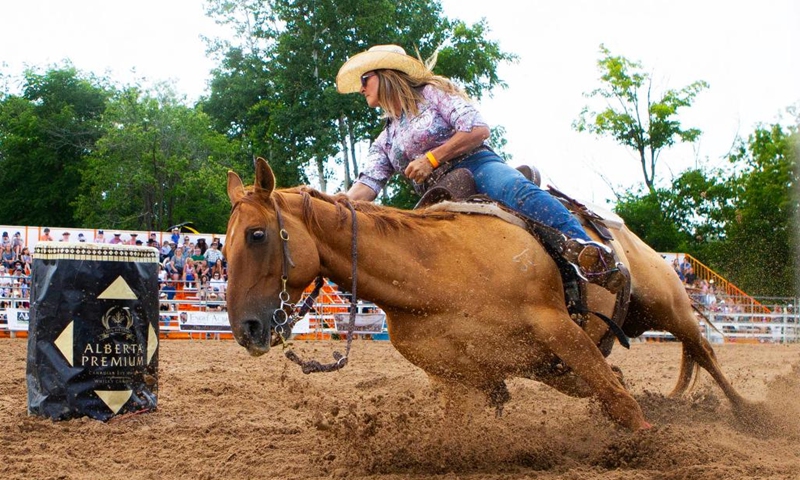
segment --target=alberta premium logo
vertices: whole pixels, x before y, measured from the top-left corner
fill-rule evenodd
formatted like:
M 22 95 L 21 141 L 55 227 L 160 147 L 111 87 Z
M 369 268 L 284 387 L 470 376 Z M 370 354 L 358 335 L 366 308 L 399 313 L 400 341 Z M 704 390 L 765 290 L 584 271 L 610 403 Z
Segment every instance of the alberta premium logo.
M 113 337 L 130 341 L 135 341 L 135 336 L 131 330 L 134 321 L 130 308 L 126 307 L 112 306 L 105 314 L 102 319 L 102 323 L 106 331 L 98 337 L 100 341 Z
M 98 336 L 96 342 L 86 344 L 81 355 L 81 365 L 95 367 L 140 367 L 144 365 L 144 348 L 136 342 L 136 335 L 131 331 L 134 321 L 130 308 L 115 306 L 109 309 L 102 318 L 102 324 L 105 331 Z

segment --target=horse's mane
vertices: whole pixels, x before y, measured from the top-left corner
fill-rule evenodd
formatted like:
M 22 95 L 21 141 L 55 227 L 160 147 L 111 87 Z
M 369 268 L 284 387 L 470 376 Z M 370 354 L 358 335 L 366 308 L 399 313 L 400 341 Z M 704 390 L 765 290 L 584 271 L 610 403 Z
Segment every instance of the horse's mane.
M 452 212 L 440 211 L 414 210 L 412 211 L 377 205 L 371 202 L 350 200 L 344 193 L 332 195 L 327 194 L 307 186 L 275 190 L 272 196 L 279 206 L 285 205 L 289 195 L 300 195 L 303 203 L 303 213 L 306 224 L 310 227 L 315 226 L 319 227 L 319 210 L 312 200 L 316 199 L 336 206 L 337 228 L 342 226 L 349 222 L 350 214 L 348 203 L 352 205 L 355 210 L 367 216 L 374 224 L 378 232 L 382 234 L 387 234 L 401 230 L 416 230 L 429 220 L 451 220 L 457 216 Z

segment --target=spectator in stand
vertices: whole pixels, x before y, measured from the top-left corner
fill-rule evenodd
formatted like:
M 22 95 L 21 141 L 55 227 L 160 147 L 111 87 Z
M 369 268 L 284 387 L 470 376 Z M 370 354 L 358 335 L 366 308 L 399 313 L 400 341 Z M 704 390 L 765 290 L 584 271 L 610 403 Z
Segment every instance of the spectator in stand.
M 158 269 L 158 280 L 160 285 L 161 285 L 167 281 L 168 277 L 167 273 L 162 264 L 159 264 Z
M 21 254 L 24 247 L 24 243 L 21 237 L 20 232 L 16 232 L 11 242 L 12 244 L 12 250 L 14 251 L 18 258 Z
M 7 245 L 11 246 L 11 240 L 9 236 L 8 232 L 4 231 L 2 234 L 2 239 L 0 242 L 0 247 L 1 245 L 3 249 Z
M 106 241 L 104 237 L 104 230 L 100 229 L 101 230 L 98 230 L 94 240 L 95 243 L 105 243 Z
M 114 232 L 113 237 L 113 238 L 109 240 L 108 244 L 123 244 L 123 241 L 121 237 L 121 233 L 119 232 Z
M 182 276 L 186 258 L 182 255 L 182 250 L 177 249 L 172 257 L 167 260 L 165 264 L 165 267 L 170 275 L 177 275 L 179 280 Z
M 191 257 L 195 264 L 207 264 L 206 259 L 202 252 L 200 247 L 199 246 L 195 246 L 192 253 Z
M 184 288 L 196 288 L 197 273 L 196 274 L 194 261 L 189 257 L 185 262 L 182 275 L 182 279 L 184 283 Z
M 183 251 L 184 256 L 188 258 L 192 256 L 193 255 L 194 245 L 192 244 L 189 236 L 185 236 L 183 242 L 183 243 L 180 247 Z
M 69 242 L 70 240 L 70 233 L 67 231 L 66 231 L 62 233 L 62 237 L 60 241 L 61 242 Z
M 677 256 L 676 257 L 672 263 L 672 267 L 675 272 L 678 276 L 682 282 L 686 281 L 682 271 L 680 267 L 680 262 Z
M 222 274 L 222 267 L 223 255 L 219 248 L 218 243 L 212 241 L 212 243 L 208 250 L 205 251 L 204 257 L 212 273 L 217 270 Z
M 195 270 L 197 274 L 199 280 L 205 282 L 210 278 L 211 274 L 211 268 L 205 260 L 199 262 L 195 262 Z
M 15 263 L 14 269 L 22 271 L 22 275 L 29 276 L 31 275 L 30 263 L 26 263 L 22 260 L 18 259 Z
M 706 304 L 711 310 L 716 310 L 717 304 L 716 289 L 715 284 L 713 279 L 711 279 L 708 284 L 708 288 L 706 296 Z
M 180 229 L 178 228 L 173 228 L 172 230 L 171 241 L 175 243 L 177 245 L 180 241 Z
M 162 246 L 160 250 L 160 262 L 163 264 L 168 259 L 172 258 L 174 254 L 176 246 L 174 242 L 172 244 L 168 241 L 164 241 Z
M 225 268 L 224 261 L 221 259 L 216 262 L 216 263 L 209 267 L 209 275 L 213 277 L 214 273 L 218 273 L 222 276 L 226 275 L 225 274 Z
M 698 282 L 698 288 L 700 292 L 700 296 L 699 298 L 701 302 L 701 303 L 706 304 L 707 296 L 709 290 L 709 286 L 708 282 L 704 279 L 703 279 Z
M 28 247 L 23 247 L 22 252 L 20 256 L 20 259 L 23 263 L 26 271 L 28 272 L 30 271 L 30 267 L 32 263 L 32 257 Z M 26 273 L 27 276 L 31 273 Z
M 83 233 L 79 233 L 78 236 L 78 241 L 82 243 L 85 243 L 86 241 L 85 237 Z
M 175 298 L 177 290 L 174 281 L 171 279 L 167 279 L 167 281 L 162 284 L 159 297 L 163 300 L 170 302 Z M 172 310 L 172 304 L 167 304 L 167 308 L 161 308 L 165 310 L 168 309 Z
M 209 284 L 208 277 L 203 276 L 198 274 L 197 291 L 199 300 L 208 300 L 209 296 Z
M 16 260 L 16 256 L 15 256 L 10 243 L 4 246 L 2 250 L 2 254 L 0 254 L 0 258 L 2 261 L 2 265 L 10 272 L 13 268 Z
M 50 242 L 54 241 L 51 235 L 50 234 L 50 230 L 47 226 L 43 229 L 43 233 L 38 240 L 42 241 L 46 241 Z
M 683 260 L 681 263 L 680 267 L 684 277 L 685 279 L 686 274 L 691 266 L 691 264 L 684 254 Z
M 213 295 L 216 295 L 218 300 L 223 301 L 225 300 L 225 294 L 227 287 L 227 283 L 219 272 L 215 272 L 212 274 L 212 278 L 209 283 L 210 289 Z
M 135 232 L 130 234 L 130 238 L 127 242 L 128 245 L 137 245 L 138 235 L 139 234 Z
M 28 295 L 27 289 L 28 290 L 23 273 L 21 264 L 19 265 L 15 265 L 12 275 L 12 298 L 26 298 Z
M 687 270 L 685 274 L 685 284 L 689 287 L 694 287 L 694 284 L 696 280 L 696 275 L 691 265 L 689 265 Z
M 6 298 L 10 296 L 11 292 L 12 282 L 12 278 L 10 274 L 4 263 L 0 267 L 0 296 Z
M 200 248 L 201 250 L 201 254 L 205 254 L 205 253 L 208 248 L 208 246 L 205 239 L 203 238 L 199 238 L 195 246 Z

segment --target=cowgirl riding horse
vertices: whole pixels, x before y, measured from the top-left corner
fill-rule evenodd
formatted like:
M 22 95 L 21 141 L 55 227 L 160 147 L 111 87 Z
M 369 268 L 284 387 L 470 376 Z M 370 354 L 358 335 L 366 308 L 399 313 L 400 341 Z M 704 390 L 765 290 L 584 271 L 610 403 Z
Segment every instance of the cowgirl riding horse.
M 337 76 L 337 88 L 340 93 L 361 93 L 371 108 L 381 108 L 387 125 L 369 149 L 367 166 L 347 194 L 351 199 L 373 201 L 394 173 L 401 172 L 415 183 L 415 188 L 421 193 L 430 186 L 426 183 L 436 169 L 465 168 L 472 173 L 477 191 L 526 217 L 562 232 L 568 239 L 563 254 L 566 259 L 579 267 L 583 277 L 615 293 L 624 285 L 626 279 L 617 266 L 615 256 L 608 247 L 592 240 L 575 217 L 557 200 L 507 164 L 485 144 L 490 134 L 488 126 L 463 91 L 448 79 L 434 74 L 419 60 L 407 55 L 401 47 L 394 45 L 378 45 L 349 59 L 341 68 Z

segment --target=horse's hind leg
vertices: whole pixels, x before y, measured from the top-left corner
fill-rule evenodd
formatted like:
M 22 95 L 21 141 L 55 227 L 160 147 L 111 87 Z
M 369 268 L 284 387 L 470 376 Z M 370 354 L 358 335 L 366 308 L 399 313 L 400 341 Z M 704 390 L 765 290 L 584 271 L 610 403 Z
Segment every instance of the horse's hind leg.
M 622 385 L 600 352 L 589 337 L 561 311 L 555 310 L 544 311 L 540 310 L 530 316 L 536 320 L 530 322 L 535 339 L 557 356 L 580 377 L 599 400 L 605 410 L 613 420 L 631 430 L 636 430 L 649 427 L 638 404 Z

